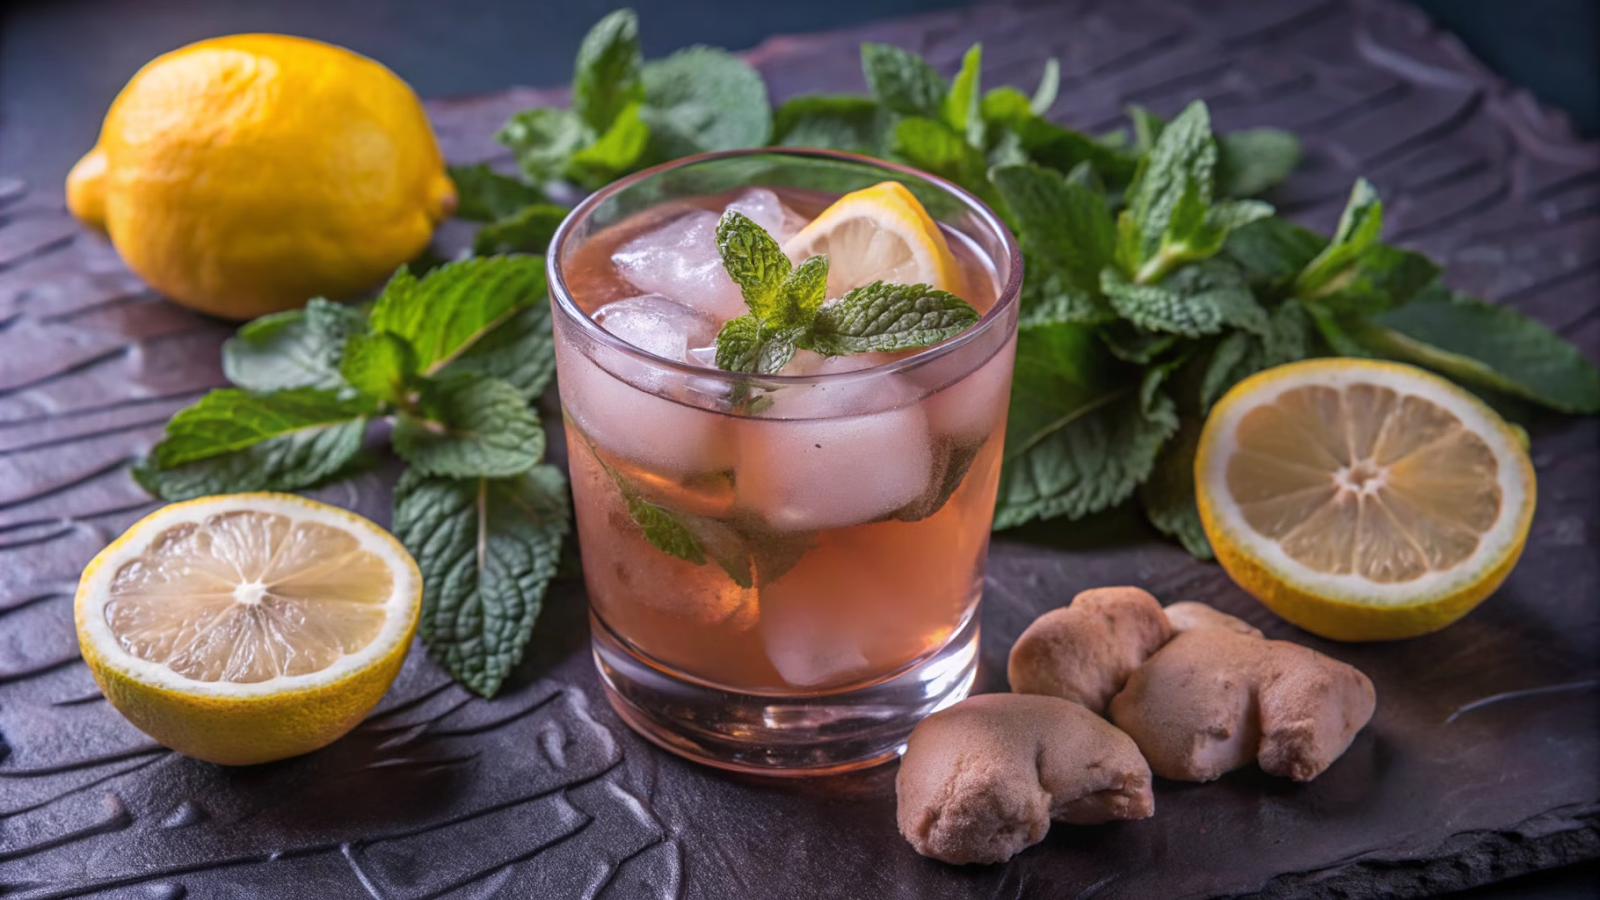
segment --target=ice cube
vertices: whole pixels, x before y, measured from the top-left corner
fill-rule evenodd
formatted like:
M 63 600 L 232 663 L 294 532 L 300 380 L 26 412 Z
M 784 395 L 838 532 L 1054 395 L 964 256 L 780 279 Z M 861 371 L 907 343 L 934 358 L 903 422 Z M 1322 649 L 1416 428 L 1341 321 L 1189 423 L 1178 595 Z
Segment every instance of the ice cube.
M 983 441 L 1000 426 L 1008 407 L 1015 343 L 1014 338 L 978 369 L 929 397 L 924 404 L 933 433 L 950 439 L 960 447 Z
M 793 388 L 774 393 L 774 405 L 759 418 L 743 419 L 735 425 L 738 447 L 734 481 L 738 504 L 759 514 L 772 528 L 782 531 L 803 531 L 852 525 L 882 519 L 924 494 L 933 476 L 934 460 L 926 416 L 915 402 L 883 411 L 829 418 L 781 419 L 773 416 L 815 415 L 840 412 L 874 392 L 899 391 L 902 387 L 882 378 L 870 378 L 830 400 L 825 394 L 836 386 Z
M 849 634 L 841 633 L 841 628 L 830 624 L 822 614 L 799 605 L 763 606 L 760 613 L 760 629 L 764 648 L 771 663 L 785 681 L 796 687 L 817 687 L 845 682 L 866 674 L 870 666 L 869 660 Z
M 759 225 L 781 244 L 800 230 L 808 223 L 805 219 L 784 205 L 776 193 L 766 188 L 753 187 L 745 189 L 728 205 L 727 209 L 740 212 Z
M 612 257 L 619 273 L 641 291 L 663 295 L 723 321 L 749 312 L 738 287 L 727 274 L 715 242 L 715 231 L 719 216 L 709 211 L 695 211 L 671 220 L 656 230 L 628 241 Z
M 624 243 L 612 258 L 618 272 L 641 291 L 664 295 L 724 321 L 749 312 L 738 287 L 727 274 L 716 245 L 715 232 L 721 214 L 699 209 L 671 219 L 652 231 Z M 805 221 L 782 204 L 776 194 L 764 188 L 748 188 L 731 202 L 727 208 L 739 211 L 769 231 L 780 243 L 804 226 Z
M 608 371 L 569 341 L 557 340 L 558 373 L 562 406 L 582 431 L 602 449 L 669 476 L 726 471 L 732 468 L 734 449 L 726 417 L 676 401 L 673 396 L 693 390 L 681 376 L 665 372 L 616 351 L 600 348 L 595 351 L 617 374 Z M 707 317 L 659 296 L 645 296 L 611 303 L 595 314 L 602 327 L 635 346 L 664 358 L 685 361 L 690 344 L 705 340 L 705 330 L 715 328 Z
M 606 304 L 594 313 L 594 321 L 607 331 L 626 341 L 631 345 L 654 355 L 677 362 L 689 362 L 689 350 L 714 341 L 719 325 L 706 314 L 671 300 L 659 294 L 647 294 Z

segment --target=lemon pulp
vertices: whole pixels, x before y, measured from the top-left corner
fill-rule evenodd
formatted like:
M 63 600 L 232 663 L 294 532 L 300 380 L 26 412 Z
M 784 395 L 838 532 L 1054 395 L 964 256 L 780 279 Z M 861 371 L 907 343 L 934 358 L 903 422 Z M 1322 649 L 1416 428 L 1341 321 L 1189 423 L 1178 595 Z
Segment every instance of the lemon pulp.
M 959 269 L 941 229 L 905 185 L 888 181 L 843 195 L 783 246 L 792 260 L 827 254 L 829 261 L 827 296 L 837 298 L 850 290 L 877 281 L 905 284 L 926 284 L 937 289 L 961 294 Z
M 186 679 L 209 682 L 252 683 L 319 671 L 370 643 L 381 630 L 395 582 L 388 566 L 343 529 L 259 511 L 232 511 L 174 527 L 156 536 L 146 551 L 123 565 L 112 579 L 103 615 L 118 644 L 133 656 L 165 666 Z
M 1319 572 L 1356 575 L 1380 583 L 1410 582 L 1430 572 L 1452 569 L 1472 556 L 1485 533 L 1498 521 L 1503 498 L 1495 455 L 1482 438 L 1467 429 L 1458 417 L 1423 398 L 1372 384 L 1355 384 L 1342 389 L 1309 385 L 1284 392 L 1273 403 L 1252 409 L 1240 421 L 1237 431 L 1238 448 L 1227 466 L 1227 484 L 1245 519 L 1258 534 L 1277 542 L 1290 557 Z

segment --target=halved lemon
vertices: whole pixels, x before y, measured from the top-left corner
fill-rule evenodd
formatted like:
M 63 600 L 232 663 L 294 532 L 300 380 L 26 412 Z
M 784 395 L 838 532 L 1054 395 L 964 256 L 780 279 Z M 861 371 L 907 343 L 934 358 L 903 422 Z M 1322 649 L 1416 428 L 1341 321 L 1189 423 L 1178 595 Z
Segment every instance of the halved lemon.
M 1195 468 L 1197 501 L 1204 529 L 1226 571 L 1238 584 L 1286 620 L 1324 637 L 1353 641 L 1399 639 L 1439 630 L 1465 615 L 1499 586 L 1521 555 L 1535 506 L 1535 473 L 1515 430 L 1473 395 L 1439 377 L 1407 365 L 1352 359 L 1319 359 L 1272 368 L 1238 383 L 1213 409 L 1202 432 Z
M 165 507 L 140 520 L 90 562 L 81 576 L 75 603 L 77 634 L 85 661 L 108 701 L 136 726 L 161 743 L 186 755 L 222 764 L 245 765 L 285 758 L 323 747 L 350 731 L 377 703 L 399 672 L 419 617 L 422 580 L 415 561 L 392 535 L 357 514 L 289 494 L 251 493 L 202 498 Z
M 787 256 L 796 260 L 825 253 L 829 258 L 828 298 L 839 298 L 852 289 L 880 280 L 903 284 L 926 284 L 961 296 L 960 271 L 942 231 L 913 194 L 900 182 L 887 181 L 844 195 L 782 246 Z

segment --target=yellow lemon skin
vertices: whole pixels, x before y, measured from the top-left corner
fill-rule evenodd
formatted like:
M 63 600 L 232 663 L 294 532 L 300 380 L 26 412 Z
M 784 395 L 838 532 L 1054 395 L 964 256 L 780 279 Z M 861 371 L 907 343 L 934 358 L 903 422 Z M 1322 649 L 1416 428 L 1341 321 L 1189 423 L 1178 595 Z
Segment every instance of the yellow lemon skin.
M 139 680 L 109 654 L 103 653 L 85 634 L 86 600 L 93 577 L 112 552 L 141 533 L 145 519 L 133 526 L 92 560 L 83 572 L 75 599 L 75 616 L 80 649 L 93 678 L 111 705 L 134 725 L 161 744 L 187 756 L 224 765 L 252 765 L 280 760 L 318 750 L 350 732 L 377 704 L 400 672 L 413 637 L 420 612 L 420 599 L 413 603 L 403 638 L 372 664 L 329 682 L 263 696 L 227 697 L 151 684 Z M 289 499 L 308 505 L 323 506 L 312 501 L 284 494 L 236 494 L 238 498 L 264 497 Z M 390 536 L 413 572 L 412 582 L 420 592 L 421 576 L 409 554 Z M 199 498 L 180 505 L 203 504 L 211 498 Z M 338 510 L 344 517 L 357 518 L 354 514 Z
M 1279 577 L 1222 525 L 1204 479 L 1221 442 L 1216 432 L 1230 406 L 1252 403 L 1256 389 L 1270 385 L 1288 366 L 1257 373 L 1234 386 L 1214 407 L 1203 428 L 1195 464 L 1196 501 L 1202 526 L 1222 567 L 1237 585 L 1285 620 L 1318 636 L 1348 642 L 1403 640 L 1439 631 L 1464 617 L 1497 590 L 1519 561 L 1525 546 L 1535 507 L 1536 475 L 1526 451 L 1526 433 L 1506 422 L 1478 399 L 1457 388 L 1458 393 L 1485 412 L 1489 421 L 1501 428 L 1510 445 L 1522 451 L 1514 455 L 1513 464 L 1521 468 L 1530 499 L 1518 513 L 1517 537 L 1501 551 L 1497 561 L 1475 580 L 1450 593 L 1419 597 L 1415 604 L 1402 606 L 1363 605 L 1309 592 Z M 1416 372 L 1409 366 L 1365 360 L 1329 359 L 1291 364 L 1301 368 L 1317 366 Z
M 424 111 L 412 89 L 385 67 L 346 49 L 307 39 L 275 34 L 247 34 L 207 39 L 160 56 L 141 69 L 122 90 L 107 113 L 97 145 L 71 170 L 66 185 L 69 210 L 86 225 L 106 232 L 126 264 L 158 291 L 181 304 L 224 318 L 244 319 L 299 306 L 312 296 L 346 298 L 377 283 L 425 248 L 437 224 L 454 212 L 457 196 Z

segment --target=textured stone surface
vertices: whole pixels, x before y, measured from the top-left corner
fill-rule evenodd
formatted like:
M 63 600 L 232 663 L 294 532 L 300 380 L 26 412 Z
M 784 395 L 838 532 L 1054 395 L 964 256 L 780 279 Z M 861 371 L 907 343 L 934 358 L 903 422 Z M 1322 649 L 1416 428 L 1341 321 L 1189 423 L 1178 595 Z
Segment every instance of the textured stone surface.
M 1232 587 L 1218 567 L 1195 563 L 1127 517 L 1037 527 L 996 540 L 983 617 L 988 686 L 1000 686 L 1006 649 L 1034 615 L 1089 585 L 1139 583 L 1165 600 L 1200 599 L 1364 668 L 1379 687 L 1379 714 L 1340 763 L 1307 787 L 1241 772 L 1208 786 L 1159 784 L 1155 819 L 1098 828 L 1061 828 L 1006 867 L 952 868 L 915 856 L 894 831 L 891 769 L 803 787 L 726 777 L 661 754 L 627 732 L 600 699 L 587 654 L 581 585 L 558 582 L 528 661 L 501 699 L 474 700 L 417 651 L 379 711 L 347 739 L 300 760 L 234 771 L 184 759 L 153 745 L 106 706 L 77 657 L 69 602 L 79 568 L 114 535 L 154 506 L 125 472 L 171 413 L 221 381 L 216 350 L 230 329 L 161 302 L 65 215 L 56 185 L 32 190 L 0 175 L 0 897 L 227 897 L 1008 897 L 1419 896 L 1600 855 L 1600 608 L 1600 428 L 1594 420 L 1529 419 L 1541 504 L 1523 564 L 1487 606 L 1443 634 L 1389 646 L 1328 645 L 1278 622 Z M 1386 198 L 1394 238 L 1441 258 L 1454 285 L 1527 310 L 1600 357 L 1600 149 L 1573 140 L 1562 121 L 1508 88 L 1410 12 L 1378 2 L 1007 2 L 832 34 L 770 40 L 751 54 L 777 94 L 860 88 L 855 45 L 864 38 L 913 46 L 948 71 L 971 40 L 984 41 L 988 83 L 1033 84 L 1047 56 L 1060 57 L 1065 81 L 1054 116 L 1088 130 L 1115 127 L 1126 102 L 1170 113 L 1192 96 L 1207 98 L 1221 127 L 1280 124 L 1305 135 L 1310 159 L 1273 200 L 1306 223 L 1329 228 L 1356 172 L 1368 174 Z M 515 89 L 496 96 L 432 104 L 442 143 L 454 161 L 494 158 L 493 129 L 508 112 L 561 94 Z M 320 493 L 387 522 L 388 475 L 378 470 Z

